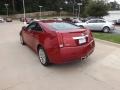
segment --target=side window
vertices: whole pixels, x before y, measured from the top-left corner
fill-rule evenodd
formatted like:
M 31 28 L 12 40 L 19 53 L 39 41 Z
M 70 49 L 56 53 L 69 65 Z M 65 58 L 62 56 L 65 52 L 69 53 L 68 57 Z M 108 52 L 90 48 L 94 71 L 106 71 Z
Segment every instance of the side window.
M 96 22 L 101 23 L 105 23 L 105 21 L 103 20 L 99 20 Z
M 95 20 L 92 20 L 88 21 L 88 23 L 97 23 L 97 21 Z
M 30 26 L 29 24 L 27 28 L 28 30 L 32 30 L 36 27 L 36 23 L 35 22 L 31 23 Z
M 37 23 L 36 24 L 35 31 L 42 31 L 42 30 L 41 26 Z

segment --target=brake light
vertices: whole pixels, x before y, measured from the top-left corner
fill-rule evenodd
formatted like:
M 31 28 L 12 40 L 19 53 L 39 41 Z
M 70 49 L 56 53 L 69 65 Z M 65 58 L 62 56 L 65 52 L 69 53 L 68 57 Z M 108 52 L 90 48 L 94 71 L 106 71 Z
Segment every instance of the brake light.
M 93 38 L 92 34 L 90 30 L 86 30 L 85 33 L 85 37 L 86 35 L 87 42 L 90 42 Z
M 60 44 L 59 47 L 62 48 L 65 46 L 62 44 Z
M 57 35 L 58 37 L 59 47 L 62 48 L 64 47 L 63 41 L 63 37 L 62 34 L 58 33 Z

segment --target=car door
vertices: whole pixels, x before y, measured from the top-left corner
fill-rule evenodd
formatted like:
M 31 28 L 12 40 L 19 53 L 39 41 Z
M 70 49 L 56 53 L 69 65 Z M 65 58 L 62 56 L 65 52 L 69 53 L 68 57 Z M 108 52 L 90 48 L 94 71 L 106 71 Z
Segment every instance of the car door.
M 97 24 L 97 20 L 90 20 L 86 22 L 86 27 L 91 30 L 96 30 L 97 29 L 96 24 Z
M 44 46 L 45 41 L 44 43 L 44 41 L 47 35 L 46 34 L 42 27 L 41 27 L 39 23 L 36 23 L 36 26 L 34 30 L 33 31 L 34 35 L 33 36 L 33 49 L 36 50 L 37 48 L 38 43 L 39 44 L 43 46 Z
M 96 29 L 97 30 L 101 31 L 103 28 L 106 22 L 103 20 L 97 20 Z
M 27 27 L 23 34 L 23 37 L 26 44 L 31 47 L 34 45 L 32 45 L 33 41 L 33 35 L 34 35 L 33 31 L 34 27 L 35 29 L 36 23 L 32 22 L 34 23 L 32 23 L 29 25 Z

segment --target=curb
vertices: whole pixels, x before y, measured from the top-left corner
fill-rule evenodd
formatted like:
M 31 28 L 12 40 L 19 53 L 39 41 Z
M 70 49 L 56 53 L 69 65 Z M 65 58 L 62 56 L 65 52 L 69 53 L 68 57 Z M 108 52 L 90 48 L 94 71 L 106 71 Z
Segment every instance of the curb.
M 115 43 L 108 41 L 96 38 L 95 37 L 95 41 L 98 41 L 102 43 L 116 47 L 120 48 L 120 44 Z

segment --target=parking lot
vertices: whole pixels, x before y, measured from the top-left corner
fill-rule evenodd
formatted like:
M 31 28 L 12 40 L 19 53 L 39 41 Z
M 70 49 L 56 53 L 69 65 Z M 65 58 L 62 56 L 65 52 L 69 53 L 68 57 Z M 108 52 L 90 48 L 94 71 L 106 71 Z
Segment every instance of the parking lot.
M 96 40 L 96 46 L 95 51 L 87 60 L 75 62 L 73 63 L 61 65 L 54 65 L 47 67 L 45 67 L 41 65 L 37 56 L 31 49 L 26 46 L 22 46 L 20 43 L 19 38 L 19 33 L 23 24 L 23 23 L 17 21 L 13 21 L 15 22 L 3 24 L 5 23 L 0 23 L 0 90 L 120 90 L 120 47 L 119 45 L 117 46 L 113 44 L 105 43 L 104 43 L 98 40 Z

